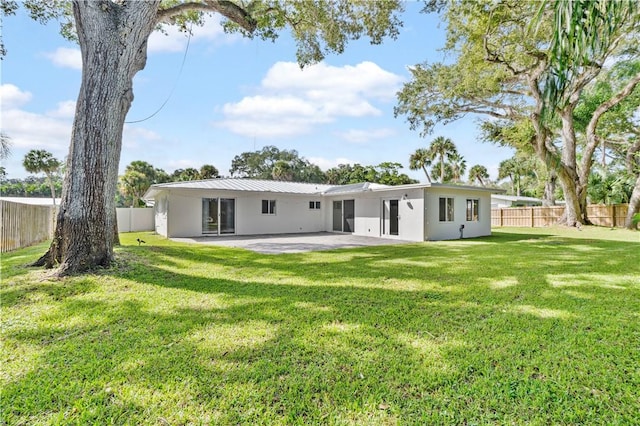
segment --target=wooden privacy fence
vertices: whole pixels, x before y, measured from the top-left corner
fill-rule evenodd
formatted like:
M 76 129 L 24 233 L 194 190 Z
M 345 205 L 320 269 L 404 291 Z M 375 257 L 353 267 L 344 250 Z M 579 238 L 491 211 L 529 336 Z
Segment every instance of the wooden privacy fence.
M 513 227 L 540 227 L 551 226 L 557 223 L 564 212 L 564 206 L 553 206 L 551 207 L 523 207 L 492 209 L 491 220 L 492 226 Z M 616 227 L 624 227 L 629 204 L 618 204 L 616 205 L 591 205 L 587 206 L 587 215 L 592 224 L 597 226 Z
M 0 252 L 6 252 L 24 247 L 52 238 L 54 230 L 55 210 L 54 206 L 31 205 L 0 200 Z

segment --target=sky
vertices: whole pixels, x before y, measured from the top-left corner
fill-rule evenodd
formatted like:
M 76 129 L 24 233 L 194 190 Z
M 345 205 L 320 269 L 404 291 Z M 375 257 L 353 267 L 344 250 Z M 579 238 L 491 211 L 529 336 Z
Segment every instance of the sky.
M 294 40 L 285 32 L 274 42 L 224 34 L 217 16 L 210 17 L 204 27 L 195 27 L 191 38 L 170 28 L 168 34 L 154 33 L 149 41 L 147 65 L 134 78 L 134 100 L 125 125 L 120 166 L 120 174 L 131 161 L 143 160 L 170 173 L 177 169 L 212 164 L 225 176 L 229 176 L 232 159 L 243 152 L 257 150 L 272 144 L 280 149 L 297 150 L 300 155 L 324 170 L 342 163 L 374 165 L 387 161 L 402 163 L 406 174 L 422 182 L 426 181 L 423 172 L 408 170 L 409 157 L 416 149 L 427 146 L 437 136 L 450 137 L 466 160 L 467 169 L 476 164 L 487 166 L 492 179 L 496 179 L 499 162 L 513 155 L 511 149 L 480 142 L 478 129 L 479 117 L 469 116 L 447 125 L 438 125 L 431 134 L 423 137 L 410 129 L 404 117 L 394 118 L 393 110 L 397 103 L 396 94 L 410 78 L 409 67 L 418 63 L 451 60 L 441 49 L 445 40 L 445 26 L 437 16 L 420 13 L 421 3 L 409 2 L 402 17 L 404 25 L 396 40 L 388 39 L 381 45 L 372 45 L 364 39 L 349 43 L 344 53 L 330 55 L 321 63 L 300 69 L 296 61 Z M 2 18 L 2 35 L 7 53 L 1 63 L 0 94 L 1 130 L 12 139 L 12 155 L 3 162 L 8 178 L 24 178 L 28 176 L 21 163 L 25 155 L 31 149 L 45 149 L 62 161 L 67 155 L 82 66 L 78 45 L 61 37 L 57 21 L 44 25 L 31 20 L 22 9 L 17 15 Z

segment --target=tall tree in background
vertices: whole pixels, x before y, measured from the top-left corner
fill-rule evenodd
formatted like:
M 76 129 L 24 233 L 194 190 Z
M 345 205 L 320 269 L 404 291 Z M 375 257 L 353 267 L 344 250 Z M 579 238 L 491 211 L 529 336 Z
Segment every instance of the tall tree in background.
M 527 143 L 549 170 L 556 172 L 563 191 L 566 203 L 564 223 L 572 227 L 586 220 L 586 193 L 588 170 L 582 170 L 578 162 L 578 145 L 573 122 L 573 112 L 584 88 L 602 69 L 607 59 L 637 52 L 638 26 L 637 15 L 615 27 L 602 48 L 589 54 L 589 59 L 569 73 L 562 92 L 562 101 L 548 109 L 545 93 L 553 69 L 550 50 L 554 5 L 547 1 L 542 7 L 535 1 L 516 2 L 430 2 L 431 10 L 441 12 L 447 22 L 447 39 L 445 50 L 455 55 L 455 61 L 447 64 L 420 64 L 411 69 L 413 77 L 399 94 L 399 103 L 395 113 L 406 115 L 411 127 L 429 133 L 437 123 L 448 123 L 470 113 L 480 114 L 501 121 L 516 123 L 527 121 L 533 131 Z M 630 92 L 625 91 L 612 102 L 607 102 L 604 108 L 611 108 Z M 537 15 L 541 18 L 534 32 L 531 23 Z M 574 2 L 558 1 L 570 9 Z M 603 15 L 599 25 L 607 25 L 607 16 Z
M 249 2 L 225 0 L 179 1 L 90 1 L 72 0 L 70 8 L 66 3 L 26 0 L 25 4 L 34 19 L 45 21 L 49 19 L 64 19 L 66 34 L 74 32 L 80 46 L 83 66 L 81 86 L 77 102 L 60 210 L 57 218 L 55 234 L 49 250 L 35 264 L 50 267 L 59 265 L 58 274 L 63 275 L 110 264 L 113 259 L 114 232 L 116 228 L 115 203 L 124 121 L 133 100 L 132 78 L 146 65 L 147 43 L 151 33 L 161 25 L 177 25 L 185 29 L 189 23 L 202 24 L 206 14 L 220 14 L 225 20 L 225 30 L 272 40 L 288 26 L 296 42 L 298 62 L 303 65 L 319 61 L 332 52 L 342 52 L 349 40 L 367 36 L 375 43 L 381 43 L 386 36 L 396 37 L 400 23 L 396 15 L 403 8 L 399 0 L 370 1 L 340 0 L 325 2 L 276 1 L 258 0 Z M 3 14 L 15 13 L 19 2 L 6 0 L 1 3 Z
M 215 166 L 206 164 L 202 166 L 201 167 L 199 171 L 199 179 L 211 179 L 218 178 L 220 177 L 218 169 Z
M 54 183 L 54 176 L 59 170 L 61 166 L 61 162 L 52 156 L 54 155 L 45 150 L 31 150 L 24 156 L 23 165 L 27 172 L 36 174 L 39 173 L 44 173 L 50 188 L 53 203 L 55 206 L 56 193 Z
M 131 169 L 126 171 L 119 179 L 121 192 L 127 197 L 131 198 L 131 207 L 140 207 L 141 198 L 149 188 L 151 185 L 151 181 L 148 176 L 134 169 Z
M 317 165 L 311 163 L 305 158 L 300 156 L 296 150 L 281 150 L 274 146 L 265 146 L 261 150 L 252 152 L 245 152 L 235 156 L 231 163 L 230 175 L 239 177 L 270 180 L 289 180 L 299 182 L 320 183 L 324 182 L 326 178 L 324 174 Z
M 482 165 L 475 165 L 470 168 L 468 178 L 469 182 L 473 184 L 478 181 L 482 187 L 486 186 L 485 181 L 489 178 L 489 174 L 486 167 Z
M 7 158 L 11 155 L 11 140 L 9 136 L 2 132 L 0 132 L 0 160 L 3 160 Z M 6 177 L 6 171 L 4 166 L 0 166 L 0 180 L 3 181 Z
M 513 157 L 502 161 L 499 166 L 498 175 L 498 180 L 509 178 L 511 185 L 511 192 L 513 195 L 520 196 L 522 195 L 522 177 L 533 174 L 530 162 L 521 157 L 515 156 Z
M 425 173 L 428 183 L 432 183 L 430 175 L 428 169 L 432 164 L 433 159 L 430 154 L 428 149 L 424 148 L 419 148 L 409 157 L 409 170 L 421 170 Z
M 0 132 L 0 159 L 4 159 L 8 158 L 11 154 L 11 139 L 9 136 L 2 132 Z
M 440 184 L 445 182 L 446 165 L 453 157 L 457 152 L 457 148 L 451 139 L 440 136 L 432 141 L 428 149 L 431 157 L 434 160 L 438 160 L 437 165 L 440 178 Z
M 272 172 L 272 179 L 282 181 L 293 181 L 294 177 L 294 171 L 292 165 L 288 162 L 283 160 L 279 160 L 273 165 Z
M 124 174 L 119 177 L 119 188 L 122 194 L 127 198 L 131 198 L 131 206 L 136 207 L 141 206 L 141 198 L 147 190 L 152 184 L 168 182 L 170 178 L 164 170 L 156 168 L 148 162 L 138 160 L 132 162 L 125 167 Z
M 400 163 L 394 162 L 383 162 L 376 166 L 365 166 L 358 164 L 340 164 L 336 167 L 330 169 L 326 171 L 327 183 L 335 185 L 346 185 L 366 182 L 373 183 L 378 183 L 388 185 L 397 185 L 419 183 L 405 174 L 399 172 L 403 167 Z
M 375 167 L 377 174 L 375 182 L 378 183 L 391 186 L 417 183 L 419 182 L 400 172 L 403 167 L 400 163 L 394 162 L 383 162 L 376 166 Z
M 459 183 L 464 175 L 466 171 L 466 161 L 460 153 L 456 152 L 450 156 L 449 163 L 452 175 L 453 182 Z

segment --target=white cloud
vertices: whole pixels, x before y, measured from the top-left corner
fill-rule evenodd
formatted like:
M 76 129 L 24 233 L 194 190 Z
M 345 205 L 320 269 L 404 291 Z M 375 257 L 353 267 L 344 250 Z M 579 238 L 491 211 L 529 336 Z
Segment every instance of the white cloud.
M 59 153 L 66 152 L 69 143 L 71 131 L 71 121 L 65 117 L 61 119 L 59 112 L 65 109 L 65 101 L 59 104 L 58 109 L 49 114 L 39 114 L 27 111 L 22 108 L 32 100 L 32 94 L 22 90 L 13 84 L 5 84 L 0 87 L 0 97 L 2 108 L 2 131 L 10 137 L 14 148 L 17 153 L 22 149 L 45 149 Z
M 34 149 L 38 148 L 56 151 L 65 151 L 69 144 L 71 132 L 71 123 L 72 122 L 16 109 L 3 111 L 3 132 L 10 136 L 14 147 Z
M 21 90 L 16 86 L 11 84 L 4 84 L 0 86 L 0 105 L 3 111 L 8 110 L 19 107 L 27 103 L 31 100 L 32 96 L 31 92 L 25 92 Z
M 148 141 L 158 141 L 162 139 L 159 134 L 151 130 L 140 127 L 133 127 L 129 125 L 125 125 L 123 132 L 123 148 L 136 148 Z
M 82 59 L 80 49 L 76 48 L 70 48 L 60 47 L 53 52 L 45 53 L 45 56 L 51 60 L 54 65 L 65 68 L 69 68 L 78 70 L 82 70 Z
M 402 80 L 400 76 L 388 72 L 371 62 L 363 62 L 354 66 L 335 67 L 322 63 L 307 67 L 301 70 L 297 63 L 287 62 L 278 62 L 269 69 L 255 95 L 246 96 L 238 102 L 225 104 L 221 110 L 225 118 L 215 124 L 243 136 L 268 138 L 299 135 L 310 132 L 316 125 L 330 123 L 342 117 L 360 117 L 380 116 L 381 112 L 372 102 L 377 101 L 385 102 L 393 99 Z
M 307 158 L 312 164 L 316 164 L 321 170 L 325 171 L 331 168 L 336 167 L 340 164 L 352 164 L 352 165 L 357 163 L 357 161 L 351 160 L 347 158 L 341 158 L 329 159 L 321 157 L 309 157 Z
M 263 87 L 274 90 L 298 90 L 307 94 L 310 98 L 321 99 L 332 99 L 336 96 L 340 97 L 366 94 L 369 97 L 379 99 L 393 99 L 402 81 L 402 77 L 384 70 L 369 60 L 353 66 L 348 65 L 341 67 L 337 67 L 321 63 L 301 69 L 297 63 L 289 62 L 278 62 L 272 66 L 262 82 Z
M 167 52 L 180 52 L 185 50 L 189 38 L 187 32 L 181 32 L 176 26 L 165 26 L 163 31 L 156 31 L 151 34 L 148 43 L 148 53 Z M 234 40 L 237 38 L 225 33 L 221 25 L 221 21 L 220 16 L 216 15 L 209 18 L 203 26 L 194 26 L 192 29 L 191 43 L 200 41 L 211 42 L 217 42 L 225 40 Z
M 336 134 L 340 137 L 348 142 L 362 144 L 369 142 L 376 139 L 381 139 L 386 138 L 393 135 L 396 132 L 392 129 L 386 128 L 379 128 L 381 129 L 363 130 L 355 129 L 351 129 L 345 132 L 340 132 Z
M 66 100 L 68 101 L 59 102 L 56 109 L 51 111 L 47 112 L 47 116 L 51 117 L 62 118 L 72 118 L 75 116 L 75 112 L 76 102 L 71 100 Z

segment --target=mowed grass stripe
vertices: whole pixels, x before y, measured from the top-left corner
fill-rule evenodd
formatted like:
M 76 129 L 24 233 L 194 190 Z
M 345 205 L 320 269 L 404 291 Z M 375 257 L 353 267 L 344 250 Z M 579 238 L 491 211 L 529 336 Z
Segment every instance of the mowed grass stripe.
M 60 280 L 49 280 L 45 271 L 24 267 L 46 249 L 46 244 L 3 255 L 1 296 L 2 310 L 2 424 L 637 424 L 640 420 L 640 233 L 585 226 L 582 231 L 563 229 L 497 229 L 490 238 L 279 255 L 263 255 L 239 249 L 174 243 L 150 234 L 123 234 L 116 267 L 98 273 Z M 135 238 L 143 238 L 148 244 L 139 247 Z

